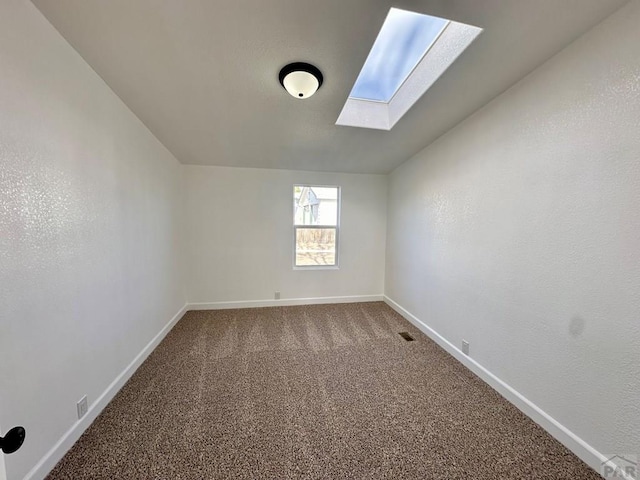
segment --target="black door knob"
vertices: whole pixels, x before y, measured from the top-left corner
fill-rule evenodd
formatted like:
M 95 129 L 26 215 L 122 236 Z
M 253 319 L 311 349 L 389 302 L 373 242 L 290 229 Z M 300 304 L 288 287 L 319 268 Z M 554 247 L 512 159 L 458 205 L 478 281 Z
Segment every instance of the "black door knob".
M 21 426 L 17 426 L 8 431 L 4 437 L 0 437 L 0 448 L 5 454 L 9 454 L 13 453 L 19 449 L 22 445 L 25 439 L 26 433 L 25 429 Z

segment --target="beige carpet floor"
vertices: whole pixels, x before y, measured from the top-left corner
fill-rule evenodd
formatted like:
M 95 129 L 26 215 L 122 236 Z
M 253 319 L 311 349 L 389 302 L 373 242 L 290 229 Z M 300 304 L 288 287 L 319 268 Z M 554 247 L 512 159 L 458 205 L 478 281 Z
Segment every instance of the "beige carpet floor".
M 47 478 L 52 479 L 523 479 L 599 479 L 595 472 L 425 336 L 383 303 L 348 304 L 190 312 L 180 321 Z M 417 340 L 408 343 L 397 333 L 408 330 Z

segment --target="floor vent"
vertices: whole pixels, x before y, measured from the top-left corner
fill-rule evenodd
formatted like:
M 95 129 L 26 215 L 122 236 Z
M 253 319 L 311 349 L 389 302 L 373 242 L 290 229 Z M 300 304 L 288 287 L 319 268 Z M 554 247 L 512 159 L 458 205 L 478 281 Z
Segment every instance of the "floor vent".
M 399 335 L 405 339 L 407 341 L 414 341 L 415 339 L 407 332 L 399 332 Z

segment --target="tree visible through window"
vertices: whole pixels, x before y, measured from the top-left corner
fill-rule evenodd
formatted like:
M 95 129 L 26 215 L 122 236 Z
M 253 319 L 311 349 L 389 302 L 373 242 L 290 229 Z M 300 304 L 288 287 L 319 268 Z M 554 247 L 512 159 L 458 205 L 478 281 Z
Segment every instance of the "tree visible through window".
M 338 254 L 338 231 L 339 225 L 340 191 L 339 187 L 312 186 L 306 185 L 295 185 L 294 190 L 294 242 L 295 248 L 294 263 L 295 267 L 316 266 L 336 266 Z

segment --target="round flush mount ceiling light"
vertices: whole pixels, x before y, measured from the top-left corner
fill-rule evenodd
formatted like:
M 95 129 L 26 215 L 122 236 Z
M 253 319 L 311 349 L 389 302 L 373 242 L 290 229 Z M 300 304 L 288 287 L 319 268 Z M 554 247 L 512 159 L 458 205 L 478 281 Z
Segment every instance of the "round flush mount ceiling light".
M 285 66 L 281 70 L 279 74 L 279 79 L 281 84 L 293 97 L 301 99 L 307 98 L 311 96 L 319 89 L 323 82 L 323 76 L 319 69 L 311 64 L 300 62 L 296 62 Z

